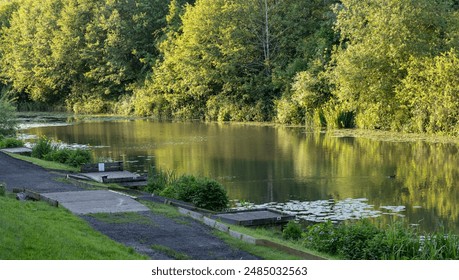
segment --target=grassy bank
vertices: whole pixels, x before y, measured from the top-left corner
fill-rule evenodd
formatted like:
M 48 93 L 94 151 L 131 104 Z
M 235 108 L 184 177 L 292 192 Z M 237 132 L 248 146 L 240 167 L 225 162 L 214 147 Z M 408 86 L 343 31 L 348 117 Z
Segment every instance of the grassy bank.
M 9 197 L 0 196 L 0 208 L 2 212 L 0 216 L 0 259 L 7 260 L 80 260 L 111 259 L 115 260 L 146 259 L 145 257 L 136 253 L 131 249 L 113 241 L 106 236 L 94 230 L 84 221 L 61 208 L 55 208 L 41 202 L 21 202 Z
M 73 172 L 78 172 L 79 168 L 56 162 L 50 161 L 45 160 L 23 155 L 8 153 L 8 155 L 14 158 L 29 162 L 38 166 L 40 166 L 46 169 Z

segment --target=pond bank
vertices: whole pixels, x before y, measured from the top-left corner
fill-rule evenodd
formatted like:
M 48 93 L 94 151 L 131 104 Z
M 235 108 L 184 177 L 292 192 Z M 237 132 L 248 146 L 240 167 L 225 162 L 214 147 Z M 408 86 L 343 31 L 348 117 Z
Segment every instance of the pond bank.
M 140 253 L 145 254 L 154 259 L 173 259 L 177 257 L 191 259 L 259 259 L 257 257 L 232 247 L 228 245 L 213 234 L 213 227 L 209 227 L 203 220 L 197 221 L 182 214 L 173 215 L 161 213 L 161 204 L 147 204 L 151 211 L 143 211 L 131 213 L 109 213 L 77 215 L 85 220 L 95 229 L 110 237 L 114 240 L 133 248 Z M 78 187 L 62 181 L 63 174 L 56 172 L 51 172 L 33 164 L 16 159 L 0 152 L 0 164 L 5 167 L 0 170 L 0 181 L 5 182 L 9 192 L 14 188 L 24 188 L 43 193 L 52 193 L 58 190 L 64 192 L 85 190 L 82 186 Z M 268 246 L 274 250 L 278 250 L 279 248 Z M 24 173 L 29 174 L 24 177 Z

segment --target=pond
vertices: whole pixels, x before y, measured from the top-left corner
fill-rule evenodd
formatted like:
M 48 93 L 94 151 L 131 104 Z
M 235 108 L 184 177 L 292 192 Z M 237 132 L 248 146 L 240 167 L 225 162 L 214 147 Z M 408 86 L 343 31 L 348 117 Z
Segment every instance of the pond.
M 279 127 L 267 125 L 189 122 L 162 122 L 146 119 L 52 119 L 52 122 L 23 119 L 24 125 L 22 131 L 25 135 L 47 136 L 58 141 L 91 146 L 96 159 L 123 161 L 127 170 L 142 173 L 147 172 L 150 166 L 158 169 L 173 170 L 177 174 L 191 174 L 212 177 L 224 185 L 231 199 L 238 199 L 243 204 L 251 203 L 260 204 L 279 202 L 286 206 L 297 205 L 331 205 L 347 208 L 357 206 L 368 212 L 370 217 L 382 216 L 381 221 L 400 220 L 429 231 L 443 228 L 459 232 L 459 170 L 458 145 L 453 143 L 432 143 L 421 140 L 415 141 L 395 141 L 350 136 L 345 133 L 327 132 L 310 132 L 301 127 Z

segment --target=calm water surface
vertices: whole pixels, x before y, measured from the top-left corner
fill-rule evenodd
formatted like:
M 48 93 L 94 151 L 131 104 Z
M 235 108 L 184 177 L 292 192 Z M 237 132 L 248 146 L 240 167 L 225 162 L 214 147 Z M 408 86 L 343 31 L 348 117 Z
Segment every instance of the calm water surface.
M 423 142 L 392 142 L 350 137 L 336 137 L 333 133 L 308 132 L 301 128 L 297 128 L 232 124 L 159 122 L 150 120 L 114 120 L 102 121 L 77 122 L 69 125 L 36 127 L 22 130 L 27 134 L 44 135 L 66 143 L 88 144 L 93 147 L 95 158 L 101 160 L 107 159 L 124 161 L 126 169 L 137 172 L 147 172 L 149 166 L 182 173 L 207 176 L 217 179 L 225 186 L 231 198 L 259 203 L 274 201 L 283 202 L 290 200 L 310 200 L 358 198 L 367 198 L 369 203 L 377 209 L 381 206 L 405 206 L 404 217 L 388 217 L 384 219 L 399 219 L 411 224 L 419 224 L 422 229 L 431 230 L 443 227 L 459 232 L 459 227 L 458 146 L 454 144 L 435 144 Z

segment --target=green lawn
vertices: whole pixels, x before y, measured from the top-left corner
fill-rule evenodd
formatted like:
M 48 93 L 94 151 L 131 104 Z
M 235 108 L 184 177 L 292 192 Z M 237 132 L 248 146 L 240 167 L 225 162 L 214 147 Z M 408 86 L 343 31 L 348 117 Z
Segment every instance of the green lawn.
M 52 207 L 42 202 L 22 202 L 8 197 L 0 196 L 0 260 L 90 260 L 97 259 L 110 260 L 145 259 L 147 258 L 136 253 L 132 248 L 128 248 L 114 241 L 94 230 L 83 220 L 73 215 L 65 209 Z

